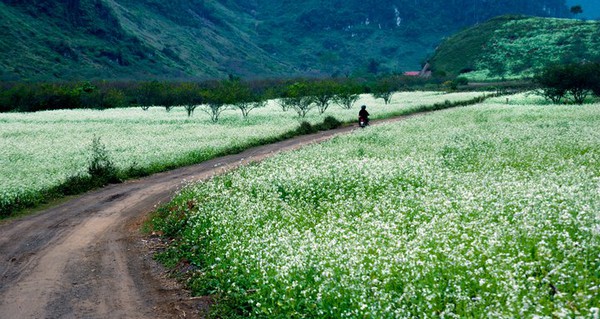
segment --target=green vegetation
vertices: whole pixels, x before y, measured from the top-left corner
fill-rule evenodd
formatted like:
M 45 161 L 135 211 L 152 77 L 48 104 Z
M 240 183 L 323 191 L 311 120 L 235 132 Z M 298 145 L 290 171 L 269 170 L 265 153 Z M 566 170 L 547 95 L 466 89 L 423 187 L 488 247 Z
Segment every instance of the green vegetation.
M 493 19 L 485 23 L 458 33 L 445 41 L 436 52 L 430 61 L 435 72 L 442 72 L 452 76 L 461 74 L 471 80 L 484 80 L 515 79 L 533 76 L 549 64 L 564 63 L 579 63 L 583 61 L 600 61 L 600 22 L 562 19 L 525 17 L 523 16 L 506 16 Z
M 275 100 L 270 100 L 265 107 L 256 108 L 249 117 L 243 117 L 237 108 L 230 105 L 224 106 L 218 122 L 214 123 L 206 112 L 195 112 L 191 118 L 186 107 L 171 107 L 167 113 L 165 107 L 129 108 L 97 110 L 59 110 L 28 113 L 0 113 L 0 218 L 8 216 L 20 209 L 39 204 L 49 199 L 80 192 L 98 186 L 96 182 L 103 179 L 90 175 L 90 154 L 96 154 L 97 163 L 103 163 L 103 154 L 107 154 L 111 164 L 117 171 L 117 178 L 122 180 L 167 170 L 204 161 L 217 156 L 239 152 L 250 147 L 320 130 L 336 127 L 342 122 L 356 122 L 357 110 L 331 106 L 322 116 L 316 112 L 309 112 L 305 118 L 299 118 L 293 110 L 283 111 Z M 374 119 L 472 103 L 484 98 L 485 93 L 399 92 L 389 105 L 380 104 L 369 95 L 362 95 L 357 103 L 368 105 Z M 89 142 L 100 137 L 103 146 L 90 151 Z M 199 106 L 204 109 L 209 106 Z
M 353 79 L 288 79 L 244 81 L 237 77 L 231 76 L 227 79 L 196 82 L 153 81 L 149 82 L 71 82 L 67 83 L 3 84 L 0 93 L 0 112 L 29 112 L 45 110 L 89 108 L 100 109 L 139 106 L 145 109 L 151 106 L 162 106 L 169 110 L 177 106 L 185 107 L 190 118 L 198 107 L 212 115 L 212 119 L 215 123 L 226 105 L 231 105 L 240 110 L 243 116 L 247 117 L 252 110 L 263 106 L 268 98 L 282 98 L 283 108 L 293 107 L 303 118 L 312 108 L 317 108 L 322 115 L 334 101 L 349 109 L 356 100 L 358 94 L 370 92 L 378 96 L 383 95 L 387 104 L 395 91 L 421 89 L 426 86 L 430 89 L 438 89 L 445 78 L 437 78 L 426 79 L 402 76 L 391 76 L 375 77 L 368 81 L 363 79 L 360 83 Z
M 87 172 L 92 179 L 96 179 L 102 185 L 110 183 L 119 182 L 117 175 L 117 170 L 112 161 L 105 146 L 99 137 L 94 137 L 91 146 L 91 156 L 89 160 L 88 168 Z
M 187 282 L 195 294 L 215 296 L 215 317 L 298 318 L 416 318 L 425 317 L 482 318 L 595 317 L 599 315 L 600 255 L 599 209 L 600 105 L 570 106 L 522 105 L 523 95 L 505 98 L 501 97 L 477 106 L 455 109 L 360 131 L 293 152 L 284 153 L 265 161 L 185 188 L 172 202 L 159 209 L 153 223 L 156 231 L 163 233 L 170 244 L 158 257 L 169 265 L 186 264 Z
M 583 104 L 588 96 L 593 93 L 600 98 L 600 63 L 575 63 L 577 64 L 555 65 L 549 66 L 545 68 L 535 77 L 535 81 L 542 87 L 538 92 L 547 99 L 558 104 L 565 98 L 570 97 L 575 104 Z
M 89 81 L 105 79 L 135 80 L 170 79 L 176 80 L 217 78 L 232 74 L 248 77 L 312 75 L 325 76 L 368 75 L 378 73 L 396 73 L 418 69 L 428 54 L 432 52 L 441 39 L 463 28 L 509 12 L 545 16 L 567 16 L 569 11 L 562 0 L 501 1 L 443 0 L 428 1 L 426 5 L 420 1 L 398 0 L 370 1 L 309 0 L 300 2 L 263 0 L 250 1 L 244 0 L 215 1 L 191 0 L 182 1 L 132 0 L 103 1 L 99 0 L 40 1 L 0 0 L 0 28 L 4 30 L 0 36 L 0 80 L 29 81 L 68 80 Z
M 31 207 L 35 202 L 39 203 L 60 197 L 80 194 L 86 191 L 107 185 L 111 183 L 117 183 L 121 182 L 119 175 L 123 176 L 115 166 L 106 147 L 101 141 L 100 137 L 94 137 L 89 148 L 89 156 L 87 170 L 85 173 L 79 173 L 69 176 L 65 181 L 58 185 L 51 187 L 40 193 L 34 193 L 29 197 L 17 197 L 14 202 L 10 203 L 5 199 L 0 202 L 0 218 L 10 216 L 12 212 L 17 211 L 26 207 Z
M 527 5 L 520 1 L 484 1 L 462 0 L 447 1 L 435 0 L 426 2 L 407 0 L 366 1 L 350 0 L 345 1 L 333 0 L 308 0 L 300 2 L 286 1 L 258 0 L 247 6 L 256 11 L 256 16 L 259 21 L 256 31 L 260 47 L 279 56 L 284 56 L 301 70 L 312 73 L 344 75 L 349 74 L 390 73 L 406 71 L 419 70 L 427 55 L 432 52 L 442 38 L 468 26 L 485 21 L 495 16 L 511 12 L 541 16 L 564 16 L 569 11 L 562 0 L 528 1 Z
M 168 2 L 152 0 L 130 1 L 72 0 L 68 1 L 0 1 L 0 26 L 4 31 L 0 37 L 0 80 L 38 81 L 42 80 L 165 79 L 213 78 L 230 73 L 260 75 L 281 75 L 291 69 L 253 44 L 250 16 L 236 5 L 228 7 L 216 3 L 196 0 Z

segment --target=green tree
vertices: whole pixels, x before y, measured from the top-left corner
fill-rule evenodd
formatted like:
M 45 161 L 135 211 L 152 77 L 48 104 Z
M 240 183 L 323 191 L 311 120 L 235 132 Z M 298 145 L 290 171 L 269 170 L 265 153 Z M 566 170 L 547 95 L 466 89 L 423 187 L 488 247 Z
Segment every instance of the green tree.
M 241 111 L 243 118 L 247 118 L 252 110 L 266 106 L 266 100 L 263 95 L 258 92 L 254 92 L 246 82 L 244 82 L 237 78 L 231 78 L 223 83 L 227 101 L 227 103 L 233 106 Z
M 590 93 L 597 91 L 600 68 L 600 64 L 596 63 L 573 63 L 569 64 L 555 65 L 548 66 L 541 71 L 533 80 L 540 85 L 539 94 L 555 103 L 560 103 L 561 100 L 567 96 L 571 97 L 574 103 L 579 104 L 583 104 Z
M 151 106 L 163 106 L 169 112 L 177 103 L 174 92 L 176 91 L 176 85 L 164 82 L 152 81 L 150 82 L 145 82 L 140 84 L 134 94 L 134 103 L 143 107 L 144 108 Z
M 210 86 L 206 91 L 205 97 L 206 99 L 203 110 L 205 112 L 210 116 L 212 122 L 215 123 L 219 120 L 221 113 L 226 110 L 228 105 L 232 102 L 231 97 L 228 90 L 227 80 L 223 80 L 215 83 Z
M 378 80 L 372 88 L 372 96 L 377 99 L 382 98 L 385 104 L 389 104 L 395 92 L 398 88 L 398 80 L 394 77 L 385 77 Z
M 600 63 L 594 63 L 593 67 L 593 71 L 589 80 L 591 84 L 590 88 L 596 97 L 600 97 Z
M 345 109 L 351 109 L 356 101 L 360 98 L 361 87 L 351 82 L 348 82 L 341 85 L 338 90 L 336 95 L 334 98 L 334 102 L 340 106 Z
M 367 68 L 367 72 L 372 74 L 376 74 L 379 73 L 380 66 L 380 62 L 376 61 L 375 59 L 371 58 L 368 63 Z
M 311 95 L 310 88 L 309 84 L 305 82 L 297 82 L 293 84 L 288 86 L 282 99 L 283 103 L 288 107 L 296 111 L 300 118 L 304 118 L 309 111 L 314 108 L 316 102 L 315 97 Z
M 310 94 L 314 97 L 314 101 L 320 114 L 323 114 L 331 104 L 339 90 L 339 85 L 335 82 L 331 80 L 324 80 L 320 81 L 316 81 L 311 83 L 309 88 Z
M 553 65 L 545 68 L 538 74 L 535 76 L 534 81 L 541 86 L 537 93 L 546 99 L 551 101 L 556 104 L 559 104 L 565 96 L 567 92 L 567 88 L 564 79 L 568 74 L 568 70 L 562 65 Z
M 184 107 L 187 113 L 188 117 L 192 116 L 195 109 L 204 103 L 206 99 L 206 93 L 202 89 L 197 83 L 182 83 L 173 89 L 174 97 L 174 104 L 179 105 Z
M 570 12 L 575 15 L 584 13 L 581 5 L 575 5 L 570 8 Z

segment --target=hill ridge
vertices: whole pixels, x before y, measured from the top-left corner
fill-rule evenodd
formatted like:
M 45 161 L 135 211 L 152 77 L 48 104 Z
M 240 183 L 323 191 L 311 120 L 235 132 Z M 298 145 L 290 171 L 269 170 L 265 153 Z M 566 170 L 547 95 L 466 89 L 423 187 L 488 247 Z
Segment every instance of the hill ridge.
M 511 0 L 500 6 L 480 0 L 431 0 L 426 7 L 420 1 L 396 0 L 371 1 L 308 0 L 301 3 L 266 0 L 176 0 L 167 2 L 156 0 L 35 0 L 0 0 L 0 80 L 91 80 L 114 79 L 178 79 L 223 77 L 230 74 L 246 77 L 262 77 L 319 76 L 401 72 L 418 69 L 442 38 L 465 26 L 482 21 L 496 14 L 510 12 L 563 16 L 567 10 L 563 0 L 535 0 L 525 3 Z
M 531 77 L 545 65 L 556 63 L 569 63 L 587 61 L 600 61 L 600 21 L 588 21 L 560 18 L 544 18 L 524 16 L 502 16 L 458 33 L 447 39 L 441 44 L 431 60 L 432 67 L 435 72 L 456 75 L 462 74 L 466 77 L 474 80 L 505 79 Z

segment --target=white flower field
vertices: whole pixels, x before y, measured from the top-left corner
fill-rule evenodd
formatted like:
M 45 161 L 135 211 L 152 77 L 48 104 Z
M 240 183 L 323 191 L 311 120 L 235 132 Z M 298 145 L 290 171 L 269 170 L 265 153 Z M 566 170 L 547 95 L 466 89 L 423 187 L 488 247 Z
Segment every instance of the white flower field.
M 176 199 L 157 213 L 154 225 L 164 233 L 178 239 L 162 257 L 175 263 L 184 260 L 197 268 L 189 282 L 198 294 L 215 294 L 230 313 L 262 318 L 599 318 L 600 309 L 600 105 L 572 106 L 507 105 L 504 97 L 471 107 L 452 109 L 391 124 L 375 126 L 276 157 L 183 189 Z
M 213 157 L 227 150 L 242 148 L 275 138 L 298 127 L 299 119 L 293 111 L 284 112 L 272 100 L 267 107 L 254 110 L 246 121 L 239 112 L 233 109 L 225 111 L 217 124 L 211 123 L 209 116 L 198 109 L 193 116 L 188 118 L 184 108 L 175 108 L 168 113 L 162 107 L 153 107 L 146 111 L 138 108 L 99 110 L 65 110 L 30 113 L 0 113 L 0 208 L 8 206 L 16 201 L 32 201 L 42 192 L 63 182 L 71 176 L 86 173 L 92 140 L 97 137 L 105 144 L 111 159 L 119 170 L 134 167 L 148 169 L 154 172 L 183 165 L 187 165 Z M 370 95 L 365 95 L 356 103 L 367 104 L 375 119 L 410 112 L 420 106 L 449 101 L 469 100 L 483 93 L 464 93 L 444 94 L 436 92 L 413 92 L 409 93 L 397 93 L 391 105 L 384 105 L 382 100 L 373 100 Z M 354 110 L 344 110 L 333 104 L 324 115 L 334 115 L 338 120 L 353 120 L 358 112 L 356 105 Z M 305 120 L 314 123 L 321 122 L 323 118 L 314 109 Z

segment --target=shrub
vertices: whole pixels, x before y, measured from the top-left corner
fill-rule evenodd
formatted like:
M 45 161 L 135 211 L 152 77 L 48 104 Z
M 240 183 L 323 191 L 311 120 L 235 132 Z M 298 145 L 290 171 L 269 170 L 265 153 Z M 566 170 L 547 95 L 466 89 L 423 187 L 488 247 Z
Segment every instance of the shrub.
M 466 77 L 458 77 L 455 79 L 455 83 L 458 85 L 468 85 L 469 81 Z
M 296 129 L 296 133 L 299 135 L 301 135 L 313 133 L 317 131 L 317 129 L 310 124 L 310 123 L 306 121 L 302 121 L 300 124 L 300 126 Z
M 328 116 L 326 117 L 325 117 L 322 123 L 315 127 L 319 130 L 328 130 L 337 128 L 341 127 L 342 123 L 334 117 L 332 116 Z
M 116 168 L 112 162 L 106 149 L 106 146 L 101 142 L 99 137 L 94 137 L 91 146 L 91 154 L 88 166 L 88 173 L 92 178 L 95 185 L 100 186 L 105 184 L 119 181 Z
M 456 91 L 458 88 L 458 83 L 455 81 L 450 80 L 443 82 L 442 86 L 443 85 L 448 91 Z

